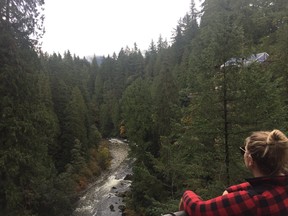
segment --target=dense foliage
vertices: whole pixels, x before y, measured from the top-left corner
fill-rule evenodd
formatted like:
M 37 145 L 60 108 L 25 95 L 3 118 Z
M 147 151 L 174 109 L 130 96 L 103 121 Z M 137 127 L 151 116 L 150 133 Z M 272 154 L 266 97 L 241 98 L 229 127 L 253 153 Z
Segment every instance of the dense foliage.
M 92 178 L 99 175 L 102 169 L 106 169 L 109 165 L 109 152 L 106 144 L 100 144 L 101 136 L 97 128 L 92 97 L 94 89 L 91 80 L 97 70 L 97 65 L 90 65 L 87 61 L 73 58 L 68 51 L 63 57 L 55 55 L 51 56 L 42 55 L 38 53 L 37 36 L 41 34 L 42 24 L 41 7 L 45 1 L 34 0 L 24 1 L 0 0 L 0 93 L 1 97 L 0 106 L 0 215 L 10 216 L 23 215 L 71 215 L 72 207 L 78 192 L 85 188 Z
M 164 212 L 177 210 L 177 204 L 184 190 L 188 188 L 194 190 L 205 199 L 221 194 L 226 186 L 241 181 L 250 175 L 245 171 L 238 148 L 249 133 L 255 130 L 270 130 L 276 128 L 285 131 L 287 126 L 288 78 L 287 52 L 288 48 L 288 2 L 284 0 L 204 0 L 201 12 L 197 11 L 192 0 L 190 11 L 181 19 L 176 27 L 171 45 L 160 36 L 157 42 L 152 41 L 144 55 L 137 47 L 123 49 L 116 55 L 104 57 L 100 64 L 95 57 L 91 62 L 73 55 L 68 51 L 62 56 L 58 54 L 48 55 L 37 51 L 37 40 L 34 34 L 41 35 L 42 19 L 40 11 L 43 1 L 29 0 L 24 1 L 0 0 L 0 170 L 0 214 L 9 216 L 20 215 L 71 215 L 72 205 L 79 191 L 85 188 L 91 178 L 109 166 L 109 153 L 106 146 L 100 143 L 101 137 L 118 136 L 129 139 L 132 156 L 136 158 L 133 169 L 134 173 L 131 193 L 127 202 L 136 215 L 159 215 Z M 223 67 L 223 63 L 233 57 L 244 59 L 259 52 L 266 52 L 270 55 L 266 61 L 245 66 L 241 64 Z

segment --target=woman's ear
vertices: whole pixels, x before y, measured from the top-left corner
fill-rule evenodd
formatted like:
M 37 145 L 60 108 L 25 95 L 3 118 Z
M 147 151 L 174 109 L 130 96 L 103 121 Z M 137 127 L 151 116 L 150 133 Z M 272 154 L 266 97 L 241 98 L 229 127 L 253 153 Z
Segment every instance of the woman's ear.
M 254 162 L 252 156 L 249 154 L 247 158 L 247 164 L 249 168 L 252 168 L 254 164 Z

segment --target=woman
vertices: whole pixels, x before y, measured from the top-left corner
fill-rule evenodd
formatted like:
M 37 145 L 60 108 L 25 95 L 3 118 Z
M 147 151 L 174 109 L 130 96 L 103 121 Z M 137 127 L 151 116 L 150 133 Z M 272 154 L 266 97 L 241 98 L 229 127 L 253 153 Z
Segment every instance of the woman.
M 244 161 L 246 166 L 252 173 L 255 178 L 247 179 L 247 182 L 231 186 L 224 191 L 223 195 L 206 201 L 204 201 L 192 191 L 187 191 L 184 193 L 180 203 L 180 210 L 185 210 L 189 216 L 198 216 L 202 215 L 209 216 L 235 216 L 239 215 L 252 216 L 258 215 L 259 216 L 265 215 L 274 216 L 288 216 L 288 176 L 286 175 L 288 172 L 288 139 L 280 130 L 274 130 L 270 132 L 264 131 L 255 132 L 245 140 L 245 146 L 240 148 L 243 153 Z

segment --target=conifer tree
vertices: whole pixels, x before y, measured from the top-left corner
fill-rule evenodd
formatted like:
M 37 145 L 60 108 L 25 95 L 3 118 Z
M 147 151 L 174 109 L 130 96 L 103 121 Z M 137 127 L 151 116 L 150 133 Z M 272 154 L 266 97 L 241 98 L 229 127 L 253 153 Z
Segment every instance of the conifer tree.
M 154 118 L 155 124 L 158 129 L 158 135 L 161 136 L 170 135 L 173 122 L 173 118 L 175 122 L 177 117 L 176 112 L 178 101 L 178 89 L 175 83 L 175 80 L 172 74 L 168 64 L 168 56 L 167 60 L 162 62 L 163 65 L 159 74 L 154 80 L 155 90 L 153 93 L 154 104 L 155 110 L 155 116 Z
M 46 215 L 38 208 L 47 209 L 47 206 L 53 202 L 50 192 L 53 185 L 53 177 L 55 177 L 55 172 L 52 161 L 48 154 L 48 147 L 52 143 L 55 136 L 57 124 L 51 113 L 50 107 L 45 106 L 51 103 L 48 95 L 43 94 L 43 87 L 47 84 L 41 73 L 41 65 L 34 49 L 35 42 L 29 37 L 38 31 L 37 27 L 41 28 L 42 21 L 37 10 L 42 6 L 43 1 L 16 1 L 8 0 L 6 1 L 1 1 L 0 10 L 0 54 L 1 58 L 0 65 L 0 77 L 1 75 L 0 88 L 1 101 L 0 108 L 1 115 L 0 122 L 1 139 L 0 156 L 0 176 L 1 180 L 0 189 L 1 198 L 0 205 L 0 212 L 4 215 Z M 44 86 L 39 85 L 43 82 Z
M 156 46 L 153 40 L 152 40 L 148 49 L 148 50 L 145 54 L 145 65 L 144 72 L 146 77 L 149 78 L 153 78 L 155 76 L 156 72 L 155 66 L 157 57 L 157 51 Z

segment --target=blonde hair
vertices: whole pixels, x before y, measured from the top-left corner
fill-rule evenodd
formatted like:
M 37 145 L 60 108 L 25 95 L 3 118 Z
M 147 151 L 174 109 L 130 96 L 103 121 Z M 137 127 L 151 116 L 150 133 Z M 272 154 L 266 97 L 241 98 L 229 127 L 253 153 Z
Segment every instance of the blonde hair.
M 279 130 L 276 129 L 272 131 L 261 131 L 253 132 L 250 136 L 246 138 L 245 142 L 245 146 L 247 146 L 247 149 L 253 159 L 256 163 L 260 171 L 265 175 L 269 176 L 282 174 L 288 174 L 288 138 Z

